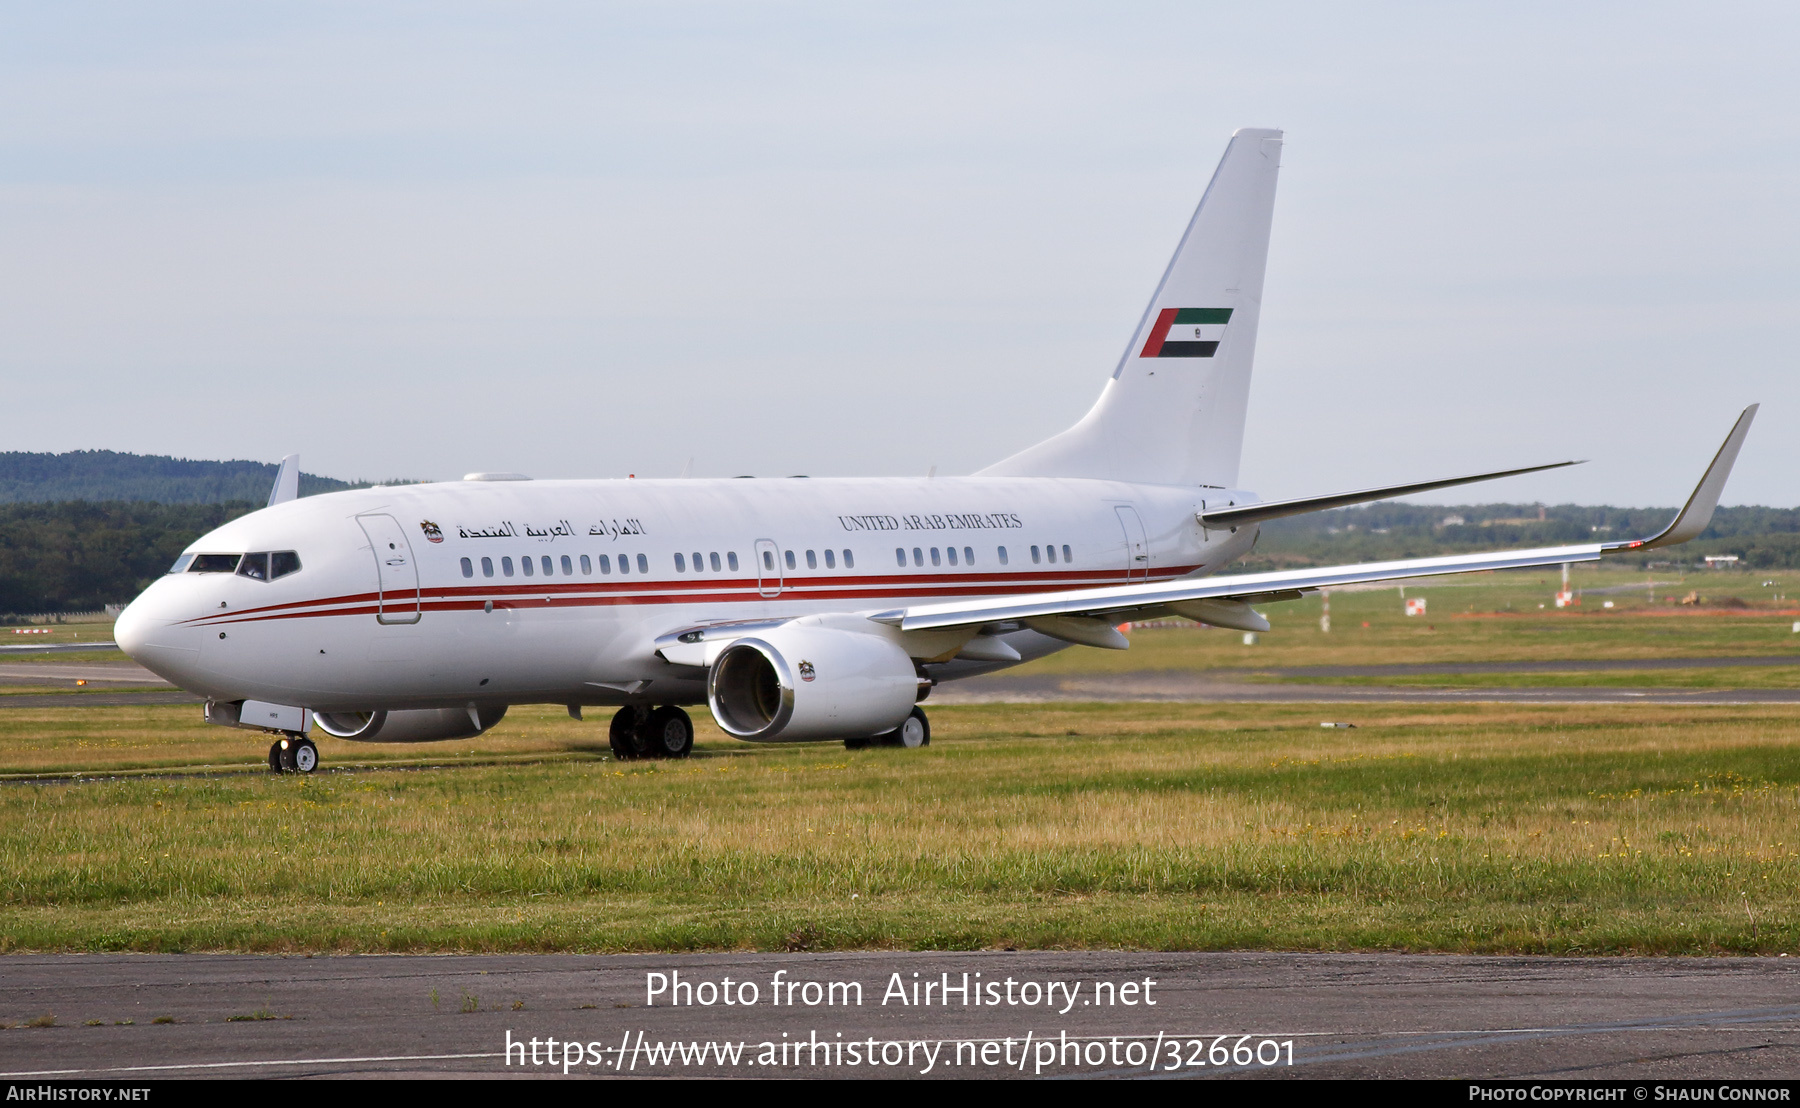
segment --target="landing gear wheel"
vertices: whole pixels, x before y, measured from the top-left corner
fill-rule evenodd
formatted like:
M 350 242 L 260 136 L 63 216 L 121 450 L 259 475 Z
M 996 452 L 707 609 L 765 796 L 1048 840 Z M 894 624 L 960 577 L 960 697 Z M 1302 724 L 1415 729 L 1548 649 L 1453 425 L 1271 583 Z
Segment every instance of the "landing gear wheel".
M 290 742 L 290 755 L 294 771 L 304 774 L 310 774 L 317 768 L 319 757 L 315 744 L 309 739 L 301 738 Z
M 928 746 L 930 741 L 930 727 L 927 717 L 921 708 L 914 707 L 910 714 L 900 727 L 879 737 L 883 745 L 910 748 L 917 748 Z
M 271 773 L 280 774 L 287 772 L 283 762 L 284 752 L 280 740 L 271 744 L 268 754 L 268 763 Z
M 642 710 L 634 706 L 627 706 L 619 710 L 612 719 L 609 730 L 609 745 L 615 758 L 620 761 L 634 760 L 643 756 L 645 752 L 640 733 Z
M 693 728 L 690 717 L 682 708 L 674 706 L 662 706 L 651 712 L 643 728 L 645 744 L 651 757 L 686 758 L 691 751 L 693 743 Z

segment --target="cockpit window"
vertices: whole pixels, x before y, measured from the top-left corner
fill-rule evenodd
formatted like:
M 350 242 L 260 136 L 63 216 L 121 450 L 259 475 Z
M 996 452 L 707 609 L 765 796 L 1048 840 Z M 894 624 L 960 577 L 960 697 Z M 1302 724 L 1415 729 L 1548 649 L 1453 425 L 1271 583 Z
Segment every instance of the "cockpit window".
M 258 581 L 271 581 L 298 571 L 302 567 L 297 553 L 293 551 L 255 552 L 244 554 L 184 554 L 169 572 L 216 573 L 234 573 Z
M 241 556 L 237 554 L 196 554 L 187 568 L 187 572 L 202 573 L 230 573 L 235 571 Z

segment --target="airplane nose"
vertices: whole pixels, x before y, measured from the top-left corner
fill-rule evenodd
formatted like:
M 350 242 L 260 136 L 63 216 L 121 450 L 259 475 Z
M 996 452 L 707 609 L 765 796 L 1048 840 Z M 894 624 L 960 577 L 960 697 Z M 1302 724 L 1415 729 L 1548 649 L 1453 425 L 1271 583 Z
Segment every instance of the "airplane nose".
M 147 618 L 142 603 L 134 601 L 125 608 L 116 619 L 113 630 L 115 641 L 121 650 L 129 656 L 137 657 L 146 643 L 152 620 Z

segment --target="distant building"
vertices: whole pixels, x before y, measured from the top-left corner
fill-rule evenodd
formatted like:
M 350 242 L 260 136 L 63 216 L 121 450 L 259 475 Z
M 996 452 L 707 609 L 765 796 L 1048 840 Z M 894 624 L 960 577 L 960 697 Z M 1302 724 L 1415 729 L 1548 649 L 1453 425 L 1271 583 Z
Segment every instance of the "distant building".
M 1465 525 L 1466 521 L 1464 517 L 1457 514 L 1452 514 L 1444 517 L 1441 522 L 1440 526 L 1448 527 Z
M 1709 555 L 1704 558 L 1707 567 L 1717 569 L 1730 568 L 1740 561 L 1739 555 Z

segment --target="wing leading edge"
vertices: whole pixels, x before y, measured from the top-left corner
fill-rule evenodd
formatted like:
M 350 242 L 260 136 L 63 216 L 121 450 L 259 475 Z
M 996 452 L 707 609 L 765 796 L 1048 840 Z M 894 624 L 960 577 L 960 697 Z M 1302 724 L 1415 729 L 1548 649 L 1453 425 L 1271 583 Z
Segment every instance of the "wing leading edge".
M 1664 546 L 1688 541 L 1706 529 L 1758 407 L 1752 404 L 1741 414 L 1690 497 L 1670 525 L 1654 536 L 1639 540 L 1483 553 L 1176 581 L 922 605 L 870 615 L 871 619 L 909 632 L 1053 617 L 1109 616 L 1200 600 L 1251 602 L 1287 598 L 1302 592 L 1351 584 L 1482 571 L 1597 561 L 1606 551 Z

